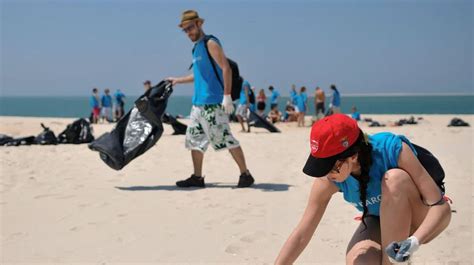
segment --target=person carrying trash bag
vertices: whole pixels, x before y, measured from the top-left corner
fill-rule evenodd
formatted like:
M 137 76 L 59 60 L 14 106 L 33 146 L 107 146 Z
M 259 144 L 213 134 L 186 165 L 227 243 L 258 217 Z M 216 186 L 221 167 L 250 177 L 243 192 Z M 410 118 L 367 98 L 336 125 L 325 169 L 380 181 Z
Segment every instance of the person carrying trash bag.
M 240 95 L 241 83 L 238 91 L 234 91 L 234 77 L 236 73 L 231 67 L 231 62 L 226 58 L 220 42 L 215 36 L 205 34 L 202 28 L 204 21 L 195 10 L 188 10 L 183 12 L 179 26 L 194 44 L 192 55 L 193 59 L 192 69 L 194 73 L 183 77 L 167 77 L 173 84 L 188 83 L 194 82 L 194 92 L 190 117 L 191 121 L 187 127 L 185 145 L 191 152 L 194 170 L 193 174 L 187 179 L 176 182 L 177 187 L 205 187 L 202 171 L 203 157 L 210 143 L 216 151 L 228 149 L 238 166 L 240 171 L 239 181 L 236 187 L 240 188 L 249 187 L 254 183 L 254 179 L 247 167 L 243 151 L 238 140 L 232 135 L 229 124 L 229 116 L 234 110 L 232 95 L 236 92 Z

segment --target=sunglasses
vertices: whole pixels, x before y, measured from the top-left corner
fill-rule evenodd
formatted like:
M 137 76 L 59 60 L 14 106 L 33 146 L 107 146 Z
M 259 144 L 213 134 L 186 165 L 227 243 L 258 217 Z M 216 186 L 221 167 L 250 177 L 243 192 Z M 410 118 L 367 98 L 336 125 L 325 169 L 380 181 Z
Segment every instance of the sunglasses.
M 340 170 L 345 162 L 346 162 L 346 159 L 341 159 L 343 160 L 337 160 L 334 166 L 331 170 L 330 172 L 339 174 L 340 172 Z
M 183 32 L 186 33 L 190 32 L 192 30 L 196 27 L 196 23 L 195 25 L 194 23 L 182 29 Z

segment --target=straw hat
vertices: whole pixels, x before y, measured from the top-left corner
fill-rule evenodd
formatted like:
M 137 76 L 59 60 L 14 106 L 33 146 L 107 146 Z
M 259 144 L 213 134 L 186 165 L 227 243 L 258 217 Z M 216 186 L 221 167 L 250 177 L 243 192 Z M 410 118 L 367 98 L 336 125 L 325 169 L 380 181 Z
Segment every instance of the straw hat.
M 192 10 L 187 10 L 182 13 L 181 22 L 181 23 L 177 26 L 182 27 L 184 23 L 193 21 L 197 20 L 202 22 L 205 20 L 201 18 L 200 18 L 197 12 L 198 11 Z

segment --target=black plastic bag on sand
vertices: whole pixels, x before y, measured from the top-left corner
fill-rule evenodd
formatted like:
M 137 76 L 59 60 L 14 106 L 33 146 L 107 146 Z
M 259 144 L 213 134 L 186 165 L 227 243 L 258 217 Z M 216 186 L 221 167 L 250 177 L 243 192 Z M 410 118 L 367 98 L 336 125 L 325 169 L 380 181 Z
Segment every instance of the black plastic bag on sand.
M 453 118 L 448 126 L 449 127 L 470 127 L 469 123 L 468 123 L 463 120 L 459 118 Z
M 94 137 L 92 133 L 92 128 L 89 122 L 85 119 L 82 118 L 75 121 L 71 124 L 67 125 L 66 129 L 58 135 L 57 140 L 58 138 L 58 143 L 65 143 L 76 144 L 89 143 L 93 141 Z
M 135 105 L 124 117 L 119 120 L 114 128 L 110 133 L 106 133 L 93 142 L 88 145 L 91 150 L 100 152 L 100 158 L 110 167 L 116 170 L 120 170 L 135 158 L 143 154 L 155 144 L 161 136 L 163 132 L 162 117 L 167 105 L 168 99 L 172 92 L 172 84 L 168 81 L 162 81 L 147 91 L 135 101 Z
M 52 131 L 42 123 L 41 124 L 42 128 L 43 126 L 44 131 L 39 134 L 35 139 L 35 143 L 37 144 L 44 145 L 56 145 L 58 142 L 56 137 L 53 131 Z
M 35 144 L 35 136 L 27 136 L 29 137 L 14 138 L 8 139 L 8 138 L 3 141 L 2 140 L 2 145 L 9 146 L 15 146 L 26 145 L 30 145 Z
M 188 126 L 178 121 L 177 118 L 172 115 L 168 113 L 165 113 L 162 118 L 163 123 L 165 123 L 171 125 L 174 131 L 172 135 L 185 135 L 186 133 L 187 127 Z
M 13 140 L 13 137 L 3 134 L 0 134 L 0 146 L 6 145 L 9 142 Z

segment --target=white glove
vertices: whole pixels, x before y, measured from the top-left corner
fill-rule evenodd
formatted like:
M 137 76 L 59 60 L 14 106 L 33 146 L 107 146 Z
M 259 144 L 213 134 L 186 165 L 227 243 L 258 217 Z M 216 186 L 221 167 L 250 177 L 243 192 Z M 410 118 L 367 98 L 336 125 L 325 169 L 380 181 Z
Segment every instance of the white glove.
M 385 251 L 389 258 L 392 263 L 399 263 L 408 261 L 415 251 L 418 250 L 419 246 L 419 242 L 417 238 L 414 236 L 412 236 L 407 239 L 399 242 L 393 242 L 388 245 L 385 250 Z
M 224 112 L 229 115 L 233 113 L 234 109 L 233 101 L 232 100 L 231 95 L 224 95 L 222 103 L 223 109 L 224 107 Z

